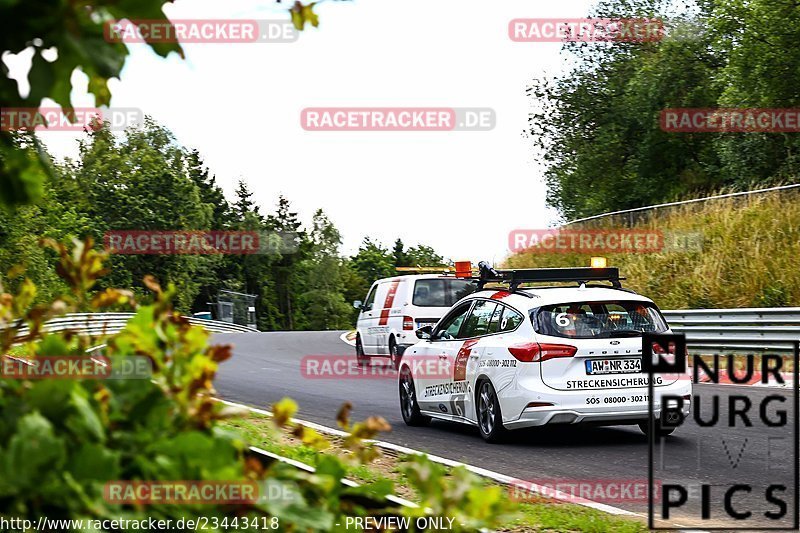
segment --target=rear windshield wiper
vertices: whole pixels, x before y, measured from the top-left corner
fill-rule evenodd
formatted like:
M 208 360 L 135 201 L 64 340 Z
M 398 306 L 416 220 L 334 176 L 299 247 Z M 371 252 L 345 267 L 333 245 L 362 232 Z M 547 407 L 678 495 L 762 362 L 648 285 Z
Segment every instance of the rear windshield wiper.
M 644 335 L 642 331 L 627 329 L 621 329 L 620 330 L 606 331 L 597 337 L 603 338 L 618 337 L 631 337 Z

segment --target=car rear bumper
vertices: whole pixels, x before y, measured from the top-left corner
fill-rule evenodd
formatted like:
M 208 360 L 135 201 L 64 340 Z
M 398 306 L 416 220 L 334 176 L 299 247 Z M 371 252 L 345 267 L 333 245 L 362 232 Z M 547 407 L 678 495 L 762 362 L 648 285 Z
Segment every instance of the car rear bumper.
M 596 391 L 569 394 L 536 394 L 534 402 L 550 402 L 555 405 L 549 406 L 525 407 L 516 419 L 504 421 L 504 426 L 509 429 L 546 425 L 569 424 L 625 425 L 647 421 L 650 414 L 647 400 L 641 401 L 641 397 L 647 394 L 647 388 Z M 664 395 L 684 397 L 683 415 L 689 417 L 691 406 L 691 382 L 680 381 L 673 384 L 655 388 L 654 395 L 653 415 L 659 417 L 661 412 L 661 398 Z M 629 400 L 624 404 L 604 403 L 612 397 L 625 397 Z M 599 404 L 589 404 L 586 399 L 591 397 L 599 399 Z M 631 401 L 635 397 L 638 401 Z

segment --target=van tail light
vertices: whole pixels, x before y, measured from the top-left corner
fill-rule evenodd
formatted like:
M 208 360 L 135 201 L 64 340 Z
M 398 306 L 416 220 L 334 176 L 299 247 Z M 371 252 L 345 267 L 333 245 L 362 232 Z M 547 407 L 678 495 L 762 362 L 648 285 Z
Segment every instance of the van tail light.
M 542 362 L 551 359 L 573 357 L 577 351 L 577 347 L 569 345 L 530 342 L 528 343 L 516 344 L 509 347 L 508 350 L 516 359 L 522 362 Z
M 414 328 L 414 322 L 413 317 L 408 316 L 404 316 L 403 319 L 403 330 L 413 330 Z

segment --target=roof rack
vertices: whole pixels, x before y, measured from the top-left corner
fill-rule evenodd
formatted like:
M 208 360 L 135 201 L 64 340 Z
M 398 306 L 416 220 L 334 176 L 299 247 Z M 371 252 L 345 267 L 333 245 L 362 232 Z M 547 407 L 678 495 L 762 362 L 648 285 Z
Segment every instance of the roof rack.
M 478 276 L 468 276 L 477 281 L 477 290 L 482 290 L 487 283 L 507 283 L 511 292 L 517 291 L 521 283 L 532 282 L 576 282 L 583 285 L 591 281 L 610 281 L 613 288 L 622 289 L 621 281 L 626 278 L 619 276 L 619 269 L 615 267 L 598 268 L 586 267 L 564 268 L 505 269 L 497 270 L 484 261 L 478 263 Z

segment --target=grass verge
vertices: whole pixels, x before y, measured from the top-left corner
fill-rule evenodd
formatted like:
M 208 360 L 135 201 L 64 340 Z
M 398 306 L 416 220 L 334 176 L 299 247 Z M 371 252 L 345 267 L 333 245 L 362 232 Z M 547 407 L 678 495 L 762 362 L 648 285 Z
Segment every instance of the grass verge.
M 516 503 L 517 516 L 502 526 L 499 531 L 520 533 L 547 531 L 545 532 L 635 533 L 647 531 L 645 523 L 639 519 L 615 516 L 583 506 L 546 501 Z M 345 457 L 351 453 L 341 446 L 341 439 L 326 435 L 333 445 L 322 453 L 305 445 L 285 431 L 276 431 L 269 417 L 255 413 L 250 413 L 242 417 L 225 420 L 221 424 L 223 428 L 236 431 L 250 444 L 291 459 L 315 466 L 321 453 L 333 454 Z M 392 455 L 382 449 L 382 455 L 369 464 L 349 467 L 347 478 L 360 483 L 368 483 L 388 479 L 394 483 L 394 494 L 413 501 L 417 499 L 401 468 L 405 457 Z M 486 486 L 494 484 L 487 479 Z

